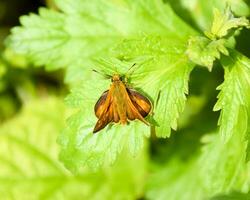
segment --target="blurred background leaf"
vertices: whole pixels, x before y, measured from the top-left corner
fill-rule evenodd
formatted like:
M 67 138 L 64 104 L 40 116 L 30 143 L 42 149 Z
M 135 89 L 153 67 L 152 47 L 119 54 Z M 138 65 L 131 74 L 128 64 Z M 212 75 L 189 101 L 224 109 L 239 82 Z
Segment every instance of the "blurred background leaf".
M 74 176 L 64 168 L 62 164 L 58 161 L 58 155 L 59 149 L 56 143 L 56 138 L 63 127 L 66 114 L 65 108 L 61 100 L 55 97 L 49 97 L 44 99 L 36 100 L 31 101 L 28 105 L 24 106 L 21 112 L 14 118 L 0 127 L 1 133 L 0 146 L 0 158 L 1 162 L 0 166 L 1 170 L 0 175 L 0 191 L 1 195 L 0 199 L 91 199 L 136 199 L 143 195 L 143 188 L 146 176 L 147 162 L 146 149 L 140 151 L 140 155 L 135 159 L 128 157 L 124 150 L 116 164 L 111 167 L 104 168 L 94 173 L 85 168 L 78 174 Z

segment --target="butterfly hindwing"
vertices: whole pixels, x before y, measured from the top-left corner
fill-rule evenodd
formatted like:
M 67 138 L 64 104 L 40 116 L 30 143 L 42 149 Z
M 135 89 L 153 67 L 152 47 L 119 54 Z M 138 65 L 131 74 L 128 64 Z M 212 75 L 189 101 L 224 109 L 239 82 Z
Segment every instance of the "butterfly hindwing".
M 128 89 L 127 87 L 128 94 L 133 104 L 139 112 L 140 113 L 142 117 L 146 117 L 149 113 L 151 109 L 151 104 L 149 100 L 144 96 L 135 90 L 131 89 Z
M 131 93 L 127 93 L 127 109 L 126 107 L 127 116 L 129 120 L 133 120 L 138 119 L 143 122 L 147 125 L 149 125 L 149 124 L 144 118 L 141 113 L 144 112 L 141 107 L 139 106 L 138 105 L 135 101 L 135 97 Z M 128 89 L 126 90 L 129 92 Z M 146 113 L 142 113 L 144 114 Z

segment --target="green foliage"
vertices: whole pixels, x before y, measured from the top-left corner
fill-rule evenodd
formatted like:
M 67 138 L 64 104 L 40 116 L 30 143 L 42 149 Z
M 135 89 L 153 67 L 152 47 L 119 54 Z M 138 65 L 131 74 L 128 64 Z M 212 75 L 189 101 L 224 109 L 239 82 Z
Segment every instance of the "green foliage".
M 189 41 L 187 52 L 186 52 L 190 59 L 190 60 L 199 65 L 208 67 L 209 71 L 211 71 L 213 66 L 213 64 L 216 58 L 220 60 L 220 53 L 225 54 L 223 55 L 228 55 L 228 51 L 224 45 L 225 45 L 225 40 L 223 39 L 216 40 L 212 41 L 204 37 L 199 36 L 195 36 L 197 37 L 190 38 Z
M 197 173 L 198 168 L 196 162 L 191 160 L 187 162 L 184 162 L 178 159 L 173 159 L 168 162 L 163 168 L 159 170 L 150 177 L 147 186 L 147 192 L 146 194 L 148 199 L 156 200 L 162 200 L 166 199 L 173 200 L 197 200 L 204 199 L 205 195 L 202 190 Z M 182 192 L 178 191 L 182 188 Z
M 234 13 L 238 16 L 244 16 L 246 17 L 250 15 L 250 9 L 248 4 L 247 1 L 241 0 L 211 0 L 207 1 L 201 0 L 179 0 L 180 3 L 183 8 L 182 12 L 188 10 L 188 11 L 187 15 L 191 17 L 191 19 L 197 27 L 201 30 L 207 30 L 210 28 L 213 21 L 213 16 L 214 8 L 215 8 L 221 11 L 221 12 L 224 11 L 225 7 L 229 5 Z M 173 1 L 173 7 L 175 3 L 176 5 L 176 1 Z M 179 13 L 182 14 L 184 13 Z
M 46 64 L 50 69 L 67 66 L 68 75 L 75 80 L 75 75 L 80 76 L 83 81 L 77 85 L 68 99 L 68 104 L 74 104 L 78 101 L 78 110 L 77 117 L 72 117 L 69 121 L 66 129 L 59 140 L 63 147 L 62 158 L 68 167 L 82 166 L 83 164 L 99 166 L 105 162 L 112 163 L 122 148 L 121 142 L 129 145 L 130 150 L 134 155 L 143 145 L 144 135 L 149 136 L 149 128 L 137 123 L 132 122 L 130 126 L 125 128 L 120 126 L 108 128 L 95 136 L 91 135 L 92 128 L 96 120 L 93 112 L 93 108 L 100 95 L 109 87 L 108 81 L 103 81 L 98 77 L 91 75 L 90 68 L 97 68 L 96 64 L 90 64 L 90 60 L 96 59 L 102 55 L 116 57 L 129 62 L 123 71 L 122 64 L 113 60 L 117 59 L 107 60 L 112 73 L 124 74 L 134 61 L 140 65 L 131 77 L 131 82 L 135 88 L 139 88 L 149 95 L 155 105 L 154 116 L 156 123 L 156 134 L 160 137 L 169 137 L 171 128 L 177 129 L 177 120 L 185 105 L 186 95 L 188 91 L 188 78 L 193 66 L 184 55 L 186 42 L 190 34 L 196 34 L 182 22 L 173 12 L 170 7 L 157 0 L 153 1 L 125 1 L 108 3 L 104 1 L 95 1 L 90 3 L 83 1 L 70 1 L 62 0 L 57 2 L 57 6 L 65 13 L 60 13 L 45 9 L 40 9 L 39 16 L 32 15 L 21 18 L 22 27 L 14 28 L 10 40 L 11 47 L 20 52 L 26 54 L 38 65 Z M 97 67 L 104 73 L 109 73 L 108 67 L 102 66 Z M 120 138 L 113 139 L 116 132 L 120 132 Z M 124 20 L 125 23 L 121 25 L 117 19 Z M 93 156 L 97 150 L 101 156 Z M 113 141 L 109 151 L 105 150 Z M 131 138 L 126 142 L 129 132 Z M 85 102 L 79 103 L 83 98 Z
M 151 36 L 141 37 L 137 39 L 130 40 L 126 40 L 119 44 L 115 50 L 118 57 L 133 61 L 140 64 L 131 76 L 133 82 L 133 86 L 143 89 L 146 94 L 150 94 L 154 104 L 154 114 L 153 116 L 156 121 L 156 135 L 159 137 L 169 137 L 171 132 L 171 128 L 175 130 L 177 129 L 177 120 L 180 114 L 184 110 L 186 97 L 185 95 L 188 93 L 188 82 L 190 73 L 194 66 L 189 62 L 187 57 L 184 55 L 185 49 L 184 43 L 180 38 L 172 36 L 170 37 L 155 36 L 149 35 Z
M 207 37 L 199 36 L 193 37 L 189 39 L 188 47 L 186 52 L 190 60 L 195 63 L 207 67 L 211 72 L 215 58 L 220 59 L 220 53 L 225 54 L 223 55 L 228 55 L 228 51 L 226 47 L 226 43 L 229 43 L 228 39 L 224 38 L 229 38 L 234 31 L 243 27 L 250 27 L 249 21 L 245 17 L 235 18 L 233 15 L 229 7 L 227 7 L 223 14 L 217 9 L 214 10 L 214 19 L 211 27 L 209 31 L 204 32 Z
M 214 10 L 214 18 L 213 23 L 209 32 L 205 32 L 206 36 L 212 40 L 214 39 L 226 37 L 232 29 L 234 29 L 242 27 L 250 27 L 249 22 L 245 17 L 235 18 L 231 11 L 229 7 L 228 6 L 224 13 L 222 13 L 217 9 Z
M 241 132 L 246 133 L 248 125 L 248 119 L 250 111 L 250 97 L 249 93 L 250 83 L 250 60 L 247 58 L 236 52 L 231 52 L 229 60 L 228 58 L 222 59 L 222 65 L 224 66 L 225 74 L 225 80 L 222 85 L 217 88 L 221 90 L 221 92 L 218 97 L 219 99 L 214 108 L 215 111 L 222 109 L 219 121 L 220 129 L 220 133 L 223 139 L 223 140 L 227 141 L 234 133 Z M 242 129 L 239 128 L 242 127 Z
M 187 161 L 175 158 L 169 161 L 164 168 L 156 172 L 149 181 L 147 192 L 149 199 L 171 199 L 175 200 L 204 199 L 211 198 L 222 193 L 235 190 L 245 192 L 247 185 L 249 185 L 250 178 L 247 174 L 249 170 L 249 165 L 246 160 L 248 152 L 247 148 L 249 133 L 249 124 L 250 102 L 249 93 L 250 83 L 249 79 L 250 75 L 249 67 L 250 63 L 249 59 L 234 51 L 231 51 L 229 59 L 225 56 L 222 63 L 225 70 L 225 81 L 220 87 L 222 91 L 219 96 L 219 100 L 215 106 L 216 109 L 222 109 L 219 122 L 220 126 L 219 133 L 204 136 L 202 140 L 203 144 L 202 151 L 198 155 L 194 155 Z M 179 190 L 179 188 L 185 188 L 182 193 L 174 192 Z
M 132 159 L 127 156 L 126 152 L 123 153 L 116 164 L 111 168 L 104 168 L 94 173 L 85 168 L 77 176 L 72 176 L 57 159 L 59 150 L 56 144 L 56 138 L 64 124 L 62 118 L 65 118 L 66 113 L 65 108 L 61 100 L 56 98 L 50 98 L 42 100 L 36 100 L 31 102 L 23 109 L 19 115 L 1 127 L 0 152 L 1 167 L 0 178 L 0 189 L 1 195 L 0 199 L 91 199 L 133 199 L 141 195 L 144 181 L 146 159 L 144 151 L 140 151 L 138 159 Z M 119 188 L 116 184 L 118 179 L 120 183 Z
M 64 12 L 61 13 L 43 8 L 39 10 L 39 16 L 33 14 L 21 17 L 20 21 L 23 26 L 12 29 L 12 35 L 9 42 L 11 47 L 17 51 L 28 55 L 36 65 L 46 65 L 48 69 L 54 69 L 60 67 L 67 67 L 69 73 L 66 80 L 70 81 L 83 78 L 85 68 L 91 67 L 91 59 L 101 56 L 106 57 L 110 55 L 109 51 L 115 44 L 125 38 L 137 37 L 141 34 L 159 34 L 168 37 L 170 33 L 175 33 L 181 38 L 187 38 L 192 31 L 180 20 L 174 14 L 170 7 L 157 0 L 151 1 L 144 1 L 140 0 L 136 1 L 113 1 L 109 2 L 96 0 L 90 2 L 78 0 L 74 1 L 61 0 L 57 0 L 56 5 Z M 183 30 L 184 26 L 186 31 L 179 32 L 180 26 Z M 174 28 L 171 24 L 175 24 Z M 120 23 L 121 20 L 125 23 Z
M 193 200 L 208 199 L 216 199 L 217 195 L 230 191 L 234 191 L 236 190 L 244 192 L 249 182 L 249 176 L 245 176 L 249 170 L 249 166 L 245 162 L 245 150 L 246 145 L 242 145 L 244 142 L 244 134 L 236 135 L 226 144 L 221 141 L 218 134 L 204 136 L 203 141 L 208 144 L 204 144 L 202 153 L 192 156 L 192 158 L 187 161 L 175 158 L 171 160 L 161 169 L 157 171 L 149 179 L 147 187 L 147 197 L 150 199 L 155 199 L 159 200 L 163 199 L 176 200 L 188 200 L 195 199 Z M 182 192 L 177 192 L 181 189 L 182 187 Z
M 230 6 L 226 7 L 226 1 L 222 0 L 205 1 L 201 0 L 182 0 L 176 1 L 181 7 L 174 5 L 175 1 L 151 0 L 94 0 L 90 2 L 85 0 L 56 0 L 47 2 L 53 9 L 41 8 L 38 13 L 20 17 L 21 26 L 13 28 L 6 43 L 8 48 L 0 59 L 0 76 L 7 80 L 3 89 L 14 88 L 23 109 L 17 116 L 7 121 L 1 126 L 0 165 L 0 192 L 4 199 L 18 198 L 25 199 L 135 199 L 144 198 L 161 200 L 240 199 L 248 198 L 250 183 L 249 171 L 250 145 L 250 59 L 235 50 L 235 46 L 239 49 L 236 35 L 241 36 L 241 29 L 249 26 L 249 22 L 244 16 L 249 15 L 249 6 L 241 0 L 227 1 Z M 151 128 L 138 121 L 132 121 L 127 125 L 111 124 L 96 134 L 92 134 L 97 119 L 94 113 L 95 104 L 104 91 L 109 89 L 112 80 L 102 78 L 106 75 L 119 74 L 127 78 L 127 86 L 138 90 L 152 101 L 153 109 L 147 119 L 151 124 Z M 45 66 L 48 71 L 65 70 L 64 82 L 58 79 L 52 93 L 59 95 L 58 91 L 65 82 L 70 91 L 65 100 L 67 107 L 63 106 L 61 98 L 49 98 L 43 101 L 44 96 L 51 96 L 48 84 L 38 84 L 29 80 L 38 79 L 28 67 L 30 61 L 36 66 Z M 0 96 L 1 113 L 8 112 L 12 96 L 8 93 Z M 173 9 L 179 14 L 184 8 L 186 13 L 180 15 L 198 29 L 197 32 L 179 18 Z M 194 70 L 195 65 L 206 66 L 209 71 L 198 68 Z M 212 21 L 212 4 L 217 7 Z M 29 88 L 37 95 L 26 95 Z M 206 30 L 203 36 L 198 34 L 199 29 Z M 9 70 L 9 65 L 17 66 L 16 70 Z M 49 82 L 56 77 L 48 73 L 50 77 Z M 20 77 L 20 86 L 14 77 Z M 43 77 L 45 72 L 37 71 Z M 31 101 L 36 96 L 41 99 Z M 234 17 L 232 11 L 239 16 Z M 214 89 L 219 85 L 218 92 Z M 22 84 L 29 86 L 21 88 Z M 34 193 L 29 193 L 31 187 Z

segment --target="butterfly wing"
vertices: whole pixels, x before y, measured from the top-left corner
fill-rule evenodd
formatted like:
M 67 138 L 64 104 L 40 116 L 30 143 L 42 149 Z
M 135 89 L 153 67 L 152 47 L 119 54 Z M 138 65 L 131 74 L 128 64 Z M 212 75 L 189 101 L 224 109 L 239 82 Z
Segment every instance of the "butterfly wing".
M 111 92 L 114 90 L 111 86 L 110 90 L 105 91 L 99 99 L 96 104 L 94 109 L 95 111 L 95 115 L 97 116 L 98 120 L 93 131 L 93 133 L 95 133 L 106 127 L 110 122 L 114 122 L 117 123 L 122 120 L 120 118 L 124 115 L 120 115 L 122 114 L 117 112 L 122 110 L 117 108 L 117 103 L 113 103 L 113 99 L 112 95 L 115 95 Z M 151 109 L 151 102 L 144 96 L 138 92 L 132 89 L 127 88 L 126 89 L 124 85 L 124 90 L 125 94 L 124 98 L 122 102 L 126 102 L 124 103 L 126 110 L 125 116 L 130 120 L 133 120 L 138 119 L 145 123 L 145 124 L 149 125 L 149 123 L 144 119 L 149 113 Z M 119 94 L 115 94 L 117 95 L 121 95 L 120 92 Z
M 114 118 L 112 100 L 111 96 L 109 93 L 109 91 L 105 91 L 102 95 L 97 102 L 95 106 L 95 113 L 98 119 L 98 120 L 93 131 L 93 133 L 95 133 L 106 127 L 108 123 L 112 122 Z
M 94 109 L 96 117 L 99 119 L 104 111 L 105 111 L 106 108 L 107 110 L 106 103 L 106 102 L 109 90 L 108 90 L 104 92 L 103 93 L 95 105 Z
M 144 118 L 148 115 L 151 110 L 151 102 L 144 96 L 135 90 L 131 89 L 129 89 L 127 88 L 128 93 L 129 97 L 131 100 L 136 109 L 137 109 L 143 118 Z
M 94 128 L 93 133 L 95 133 L 101 130 L 106 127 L 109 123 L 113 121 L 113 114 L 112 103 L 105 113 L 104 112 L 98 120 Z
M 136 91 L 131 89 L 129 89 L 127 88 L 128 97 L 127 102 L 127 116 L 129 120 L 133 120 L 138 119 L 145 123 L 145 124 L 149 125 L 149 123 L 143 118 L 147 116 L 151 109 L 151 104 L 149 100 L 145 97 Z

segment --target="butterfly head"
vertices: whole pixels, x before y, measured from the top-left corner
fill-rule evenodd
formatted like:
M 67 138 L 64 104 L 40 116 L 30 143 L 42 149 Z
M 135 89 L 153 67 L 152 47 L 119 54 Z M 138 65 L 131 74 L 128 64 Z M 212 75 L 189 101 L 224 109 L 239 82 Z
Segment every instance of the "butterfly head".
M 112 82 L 121 81 L 121 78 L 119 74 L 114 74 L 111 79 Z

